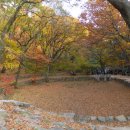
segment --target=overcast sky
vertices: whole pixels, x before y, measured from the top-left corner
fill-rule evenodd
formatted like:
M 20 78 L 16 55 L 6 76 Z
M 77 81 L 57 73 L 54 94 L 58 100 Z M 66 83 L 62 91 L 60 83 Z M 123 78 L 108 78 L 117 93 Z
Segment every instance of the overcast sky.
M 60 1 L 61 5 L 65 11 L 66 10 L 72 17 L 77 18 L 78 18 L 83 10 L 83 8 L 84 4 L 88 1 L 86 0 L 68 0 L 71 2 L 65 2 L 65 0 L 53 0 L 55 1 L 51 2 L 51 4 L 49 3 L 42 3 L 45 5 L 53 7 L 55 9 L 57 5 L 58 2 Z
M 76 0 L 78 1 L 74 0 L 70 0 L 70 3 L 63 2 L 63 8 L 69 12 L 73 17 L 78 18 L 79 15 L 80 17 L 80 15 L 83 10 L 83 6 L 86 2 L 88 0 Z

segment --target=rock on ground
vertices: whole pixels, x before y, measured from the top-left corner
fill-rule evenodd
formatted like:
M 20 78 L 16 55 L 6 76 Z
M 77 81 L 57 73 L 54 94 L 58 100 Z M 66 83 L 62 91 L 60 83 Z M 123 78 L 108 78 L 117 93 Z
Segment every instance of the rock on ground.
M 109 127 L 96 125 L 92 125 L 92 122 L 89 121 L 91 120 L 95 121 L 97 118 L 96 116 L 91 116 L 93 117 L 87 116 L 78 116 L 74 113 L 62 113 L 47 112 L 37 108 L 30 104 L 22 102 L 20 102 L 12 100 L 0 100 L 0 130 L 130 130 L 130 127 Z M 107 119 L 103 117 L 98 117 L 98 120 L 102 121 L 103 122 L 106 120 L 113 120 L 113 117 L 110 117 Z M 126 119 L 122 116 L 117 117 L 118 120 L 122 120 Z

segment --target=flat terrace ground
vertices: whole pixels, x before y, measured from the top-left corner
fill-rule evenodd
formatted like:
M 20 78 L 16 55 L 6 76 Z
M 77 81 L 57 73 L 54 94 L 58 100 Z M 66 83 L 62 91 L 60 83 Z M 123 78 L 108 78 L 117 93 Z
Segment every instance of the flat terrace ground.
M 66 82 L 45 83 L 38 85 L 25 86 L 15 91 L 15 94 L 10 98 L 16 100 L 28 102 L 34 105 L 47 111 L 58 112 L 74 112 L 81 115 L 91 115 L 104 116 L 108 116 L 112 115 L 114 116 L 122 114 L 126 115 L 130 115 L 130 88 L 124 85 L 114 81 L 106 82 L 99 82 L 91 80 L 90 81 Z

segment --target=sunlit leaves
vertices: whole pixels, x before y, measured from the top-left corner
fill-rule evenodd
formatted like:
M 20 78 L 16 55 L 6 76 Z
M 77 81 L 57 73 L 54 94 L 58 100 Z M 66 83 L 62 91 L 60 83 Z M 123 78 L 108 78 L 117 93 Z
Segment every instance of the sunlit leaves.
M 6 36 L 5 42 L 6 40 L 7 45 L 5 49 L 5 55 L 4 66 L 8 69 L 14 69 L 18 67 L 19 63 L 19 58 L 22 53 L 22 52 L 15 41 L 12 40 L 7 37 Z

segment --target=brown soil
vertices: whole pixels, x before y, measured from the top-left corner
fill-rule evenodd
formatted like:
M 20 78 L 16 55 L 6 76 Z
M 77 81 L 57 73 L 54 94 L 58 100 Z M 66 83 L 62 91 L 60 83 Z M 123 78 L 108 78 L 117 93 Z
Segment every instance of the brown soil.
M 125 86 L 124 85 L 114 81 L 106 82 L 98 82 L 91 80 L 92 81 L 71 82 L 70 82 L 48 83 L 40 85 L 35 85 L 23 87 L 17 90 L 13 97 L 11 99 L 28 102 L 33 104 L 36 106 L 48 111 L 59 112 L 74 112 L 81 115 L 87 115 L 108 116 L 112 115 L 114 116 L 122 114 L 126 115 L 130 115 L 130 88 Z

